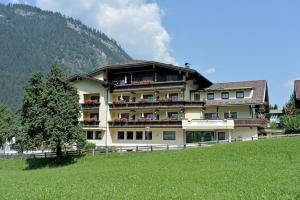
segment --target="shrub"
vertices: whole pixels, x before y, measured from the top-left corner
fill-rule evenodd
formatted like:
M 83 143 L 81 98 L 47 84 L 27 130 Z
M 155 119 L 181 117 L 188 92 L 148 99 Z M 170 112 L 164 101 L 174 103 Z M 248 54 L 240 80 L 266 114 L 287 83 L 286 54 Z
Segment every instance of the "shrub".
M 295 133 L 300 133 L 300 115 L 298 114 L 299 115 L 285 116 L 283 119 L 283 123 L 286 133 L 290 134 Z
M 87 142 L 84 147 L 85 150 L 89 150 L 94 149 L 96 148 L 96 144 L 89 142 Z

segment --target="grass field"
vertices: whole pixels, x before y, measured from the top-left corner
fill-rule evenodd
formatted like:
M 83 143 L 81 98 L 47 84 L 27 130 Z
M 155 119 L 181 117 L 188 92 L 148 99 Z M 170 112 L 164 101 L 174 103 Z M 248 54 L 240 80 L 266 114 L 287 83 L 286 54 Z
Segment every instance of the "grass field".
M 10 160 L 0 161 L 0 199 L 7 199 L 138 199 L 273 199 L 300 199 L 300 138 L 286 138 L 282 139 L 263 140 L 251 142 L 243 142 L 213 146 L 213 147 L 182 150 L 165 152 L 130 153 L 107 155 L 89 156 L 78 158 L 72 163 L 62 166 L 51 167 L 30 161 L 29 162 L 36 165 L 37 169 L 28 169 L 28 161 L 16 160 Z

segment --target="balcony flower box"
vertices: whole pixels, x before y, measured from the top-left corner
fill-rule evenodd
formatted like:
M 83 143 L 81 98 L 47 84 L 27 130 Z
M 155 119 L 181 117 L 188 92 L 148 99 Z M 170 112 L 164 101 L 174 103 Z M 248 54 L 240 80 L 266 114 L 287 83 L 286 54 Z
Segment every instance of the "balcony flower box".
M 85 100 L 84 103 L 85 104 L 91 105 L 96 104 L 100 103 L 99 102 L 98 100 Z
M 96 118 L 85 118 L 84 117 L 83 122 L 95 122 L 100 121 Z
M 178 118 L 172 117 L 165 117 L 160 120 L 166 121 L 169 121 L 178 120 Z
M 115 118 L 114 117 L 113 122 L 128 122 L 128 119 L 126 118 Z
M 161 102 L 172 102 L 174 100 L 171 98 L 162 98 L 158 100 Z
M 118 101 L 113 101 L 113 104 L 123 104 L 127 102 L 124 100 L 116 100 Z

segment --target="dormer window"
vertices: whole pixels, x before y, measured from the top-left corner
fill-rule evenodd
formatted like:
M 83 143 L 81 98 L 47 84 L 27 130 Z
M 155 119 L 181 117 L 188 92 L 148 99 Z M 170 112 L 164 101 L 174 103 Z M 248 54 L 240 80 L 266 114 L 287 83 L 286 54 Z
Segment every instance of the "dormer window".
M 244 91 L 237 91 L 236 94 L 236 98 L 244 98 Z
M 222 92 L 221 94 L 221 98 L 224 99 L 229 99 L 229 92 Z
M 210 100 L 214 100 L 214 93 L 208 93 L 207 95 L 207 99 Z

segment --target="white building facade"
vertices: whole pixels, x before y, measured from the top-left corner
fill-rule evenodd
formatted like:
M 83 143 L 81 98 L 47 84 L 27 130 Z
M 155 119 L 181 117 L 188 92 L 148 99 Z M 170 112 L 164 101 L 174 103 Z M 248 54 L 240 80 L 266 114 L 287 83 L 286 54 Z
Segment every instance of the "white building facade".
M 98 146 L 157 145 L 162 144 L 177 145 L 210 141 L 235 140 L 250 140 L 257 139 L 258 133 L 265 125 L 265 117 L 268 112 L 268 97 L 267 82 L 263 80 L 226 83 L 212 83 L 195 70 L 185 67 L 179 67 L 163 63 L 148 61 L 138 61 L 124 64 L 107 66 L 85 75 L 77 75 L 70 78 L 73 84 L 77 88 L 82 108 L 80 121 L 86 133 L 87 141 L 94 143 Z

